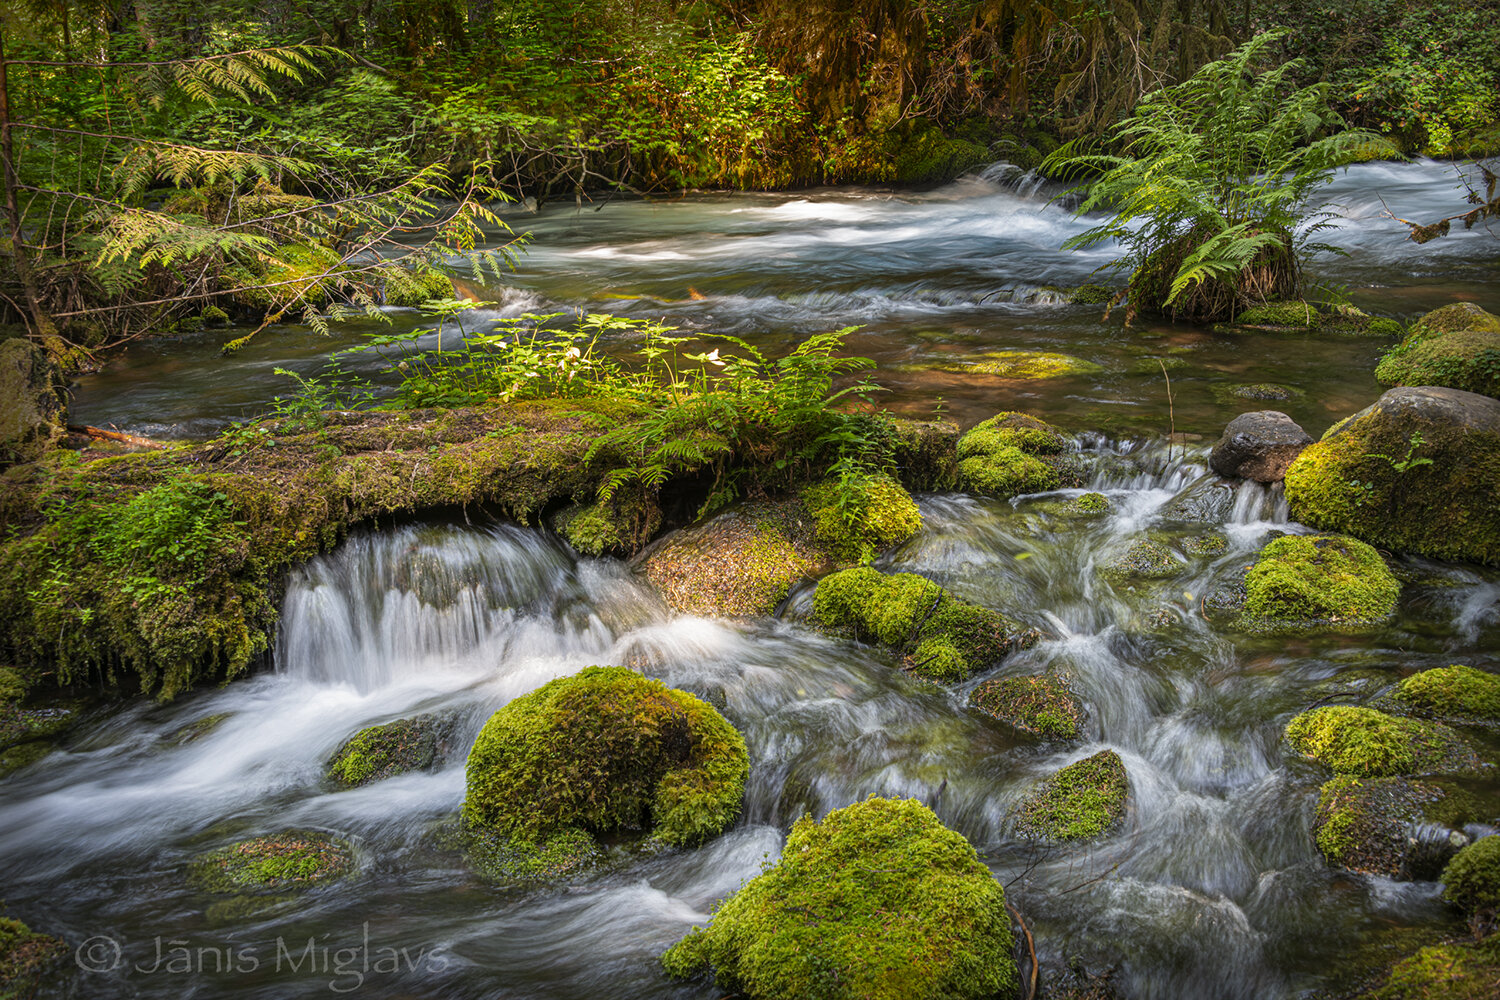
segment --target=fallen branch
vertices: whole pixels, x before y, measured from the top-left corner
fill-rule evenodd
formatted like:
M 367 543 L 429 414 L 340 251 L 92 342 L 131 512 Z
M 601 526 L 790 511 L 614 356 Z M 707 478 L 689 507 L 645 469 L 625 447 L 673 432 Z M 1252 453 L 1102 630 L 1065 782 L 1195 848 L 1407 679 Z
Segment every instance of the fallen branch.
M 1016 908 L 1008 902 L 1005 905 L 1013 917 L 1019 924 L 1024 935 L 1030 959 L 1031 965 L 1028 988 L 1025 1000 L 1034 1000 L 1037 991 L 1039 971 L 1033 936 L 1025 922 Z
M 133 447 L 151 449 L 163 449 L 164 444 L 148 438 L 121 432 L 85 425 L 67 424 L 66 428 L 69 432 L 93 438 L 113 441 Z

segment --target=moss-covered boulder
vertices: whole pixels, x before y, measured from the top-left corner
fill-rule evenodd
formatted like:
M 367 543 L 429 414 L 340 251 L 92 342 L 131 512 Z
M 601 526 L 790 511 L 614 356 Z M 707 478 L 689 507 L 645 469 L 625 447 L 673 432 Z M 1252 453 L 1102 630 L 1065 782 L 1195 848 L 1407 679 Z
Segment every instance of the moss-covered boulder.
M 760 1000 L 975 1000 L 1010 995 L 1018 983 L 1003 889 L 962 836 L 945 828 L 929 809 L 916 801 L 872 798 L 830 813 L 820 823 L 806 817 L 794 824 L 781 858 L 716 907 L 708 927 L 695 929 L 665 952 L 661 963 L 670 976 L 682 978 L 711 973 L 718 989 Z
M 1392 697 L 1396 703 L 1415 714 L 1468 721 L 1500 722 L 1500 676 L 1465 665 L 1452 666 L 1424 671 L 1405 678 L 1398 685 Z
M 488 720 L 469 755 L 466 767 L 467 791 L 462 814 L 469 827 L 498 830 L 518 842 L 533 843 L 577 829 L 593 834 L 646 830 L 665 843 L 691 846 L 725 830 L 740 811 L 749 758 L 743 738 L 711 705 L 624 667 L 590 667 L 573 676 L 559 678 L 507 704 Z
M 1235 383 L 1227 386 L 1217 385 L 1212 388 L 1216 399 L 1222 402 L 1233 402 L 1242 400 L 1255 401 L 1288 401 L 1296 399 L 1304 395 L 1302 390 L 1275 383 Z
M 1019 805 L 1016 816 L 1018 829 L 1025 835 L 1049 841 L 1085 841 L 1104 834 L 1125 815 L 1129 790 L 1128 776 L 1122 760 L 1114 750 L 1104 750 L 1061 769 L 1037 785 Z
M 1285 489 L 1293 518 L 1322 530 L 1342 532 L 1381 547 L 1444 559 L 1500 563 L 1500 445 L 1500 400 L 1456 389 L 1423 386 L 1392 389 L 1371 406 L 1336 425 L 1321 440 L 1306 448 L 1286 472 Z
M 831 551 L 814 538 L 815 524 L 799 500 L 787 499 L 742 503 L 699 524 L 669 534 L 641 555 L 638 567 L 673 609 L 686 614 L 729 617 L 770 615 L 798 581 L 815 578 L 831 569 L 836 561 Z
M 1500 910 L 1500 836 L 1492 834 L 1477 840 L 1460 851 L 1445 868 L 1441 877 L 1444 899 L 1469 914 L 1486 914 L 1493 918 Z
M 1479 765 L 1476 754 L 1455 731 L 1439 723 L 1396 716 L 1361 706 L 1333 705 L 1311 709 L 1292 718 L 1284 731 L 1288 742 L 1297 753 L 1326 765 L 1336 772 L 1362 778 L 1469 770 Z
M 1287 536 L 1275 539 L 1264 547 L 1245 579 L 1246 596 L 1243 613 L 1245 627 L 1259 631 L 1319 630 L 1362 631 L 1388 620 L 1396 610 L 1401 586 L 1374 548 L 1353 539 L 1336 536 Z
M 1107 564 L 1102 571 L 1106 579 L 1116 583 L 1127 583 L 1138 580 L 1159 580 L 1175 576 L 1185 568 L 1185 562 L 1163 543 L 1147 538 L 1136 540 L 1120 555 Z
M 920 530 L 922 523 L 920 512 L 913 498 L 896 480 L 887 475 L 879 474 L 824 482 L 804 489 L 801 498 L 804 508 L 814 522 L 814 537 L 840 560 L 867 562 L 877 554 L 909 539 Z
M 814 594 L 813 617 L 822 625 L 851 632 L 855 639 L 878 642 L 904 655 L 907 668 L 917 675 L 940 681 L 960 681 L 1014 650 L 1035 644 L 1040 634 L 997 611 L 959 600 L 939 585 L 916 574 L 885 574 L 865 566 L 834 573 L 820 581 Z
M 1500 396 L 1500 325 L 1490 329 L 1474 329 L 1448 333 L 1440 333 L 1424 327 L 1417 328 L 1382 358 L 1375 371 L 1376 379 L 1385 386 L 1444 386 L 1494 397 Z
M 330 758 L 326 772 L 330 780 L 345 787 L 356 787 L 408 772 L 430 769 L 443 762 L 451 751 L 457 716 L 451 713 L 436 713 L 364 728 L 344 741 Z
M 200 888 L 215 893 L 247 893 L 304 889 L 336 879 L 348 873 L 353 864 L 353 852 L 347 844 L 326 834 L 312 831 L 293 830 L 240 842 L 199 856 L 190 864 L 189 879 Z
M 1063 475 L 1068 438 L 1056 428 L 1036 418 L 1022 413 L 1002 412 L 977 425 L 961 438 L 958 444 L 958 476 L 963 489 L 1002 500 L 1022 494 L 1048 491 L 1068 484 Z
M 1396 964 L 1384 983 L 1366 995 L 1369 1000 L 1492 1000 L 1496 995 L 1496 984 L 1500 982 L 1500 934 L 1478 942 L 1454 943 L 1423 947 L 1414 955 Z
M 1078 738 L 1083 715 L 1082 704 L 1062 680 L 1049 676 L 1017 676 L 993 679 L 980 684 L 971 695 L 971 702 L 984 713 L 1010 726 L 1020 733 L 1031 738 L 1045 740 L 1070 740 Z
M 1421 317 L 1413 324 L 1413 328 L 1422 328 L 1442 333 L 1459 332 L 1477 332 L 1500 333 L 1500 318 L 1472 302 L 1457 302 L 1431 311 Z
M 1360 777 L 1339 773 L 1321 787 L 1314 825 L 1315 842 L 1327 861 L 1336 867 L 1395 878 L 1430 877 L 1437 872 L 1417 872 L 1413 870 L 1415 844 L 1408 831 L 1424 820 L 1426 807 L 1441 797 L 1441 791 L 1433 786 L 1399 777 Z
M 34 932 L 21 921 L 0 916 L 0 997 L 4 1000 L 30 1000 L 36 995 L 46 974 L 60 964 L 69 952 L 66 943 L 58 938 Z

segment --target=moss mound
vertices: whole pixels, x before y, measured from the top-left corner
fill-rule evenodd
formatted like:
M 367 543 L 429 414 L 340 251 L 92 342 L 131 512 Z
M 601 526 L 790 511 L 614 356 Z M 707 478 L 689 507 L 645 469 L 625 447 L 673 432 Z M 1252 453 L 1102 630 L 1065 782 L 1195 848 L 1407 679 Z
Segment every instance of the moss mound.
M 1026 414 L 1003 412 L 979 424 L 960 439 L 958 446 L 958 477 L 964 489 L 999 499 L 1056 489 L 1065 484 L 1067 437 L 1054 427 Z
M 668 974 L 681 979 L 711 971 L 718 988 L 761 1000 L 976 1000 L 1009 994 L 1018 984 L 1003 890 L 963 837 L 943 827 L 934 814 L 919 802 L 873 798 L 830 813 L 820 824 L 805 817 L 794 825 L 781 858 L 717 907 L 707 928 L 695 928 L 661 957 Z
M 1470 769 L 1478 763 L 1473 752 L 1454 731 L 1438 723 L 1393 716 L 1373 709 L 1356 706 L 1322 706 L 1297 715 L 1287 724 L 1285 736 L 1296 752 L 1326 765 L 1336 772 L 1361 777 L 1373 777 Z
M 1444 386 L 1500 398 L 1500 325 L 1493 329 L 1438 333 L 1420 327 L 1385 355 L 1376 367 L 1375 376 L 1385 386 Z
M 1280 329 L 1315 330 L 1320 326 L 1321 313 L 1314 305 L 1301 301 L 1277 301 L 1250 307 L 1237 314 L 1234 321 L 1238 325 L 1271 327 Z
M 1082 495 L 1069 502 L 1071 509 L 1082 514 L 1100 514 L 1107 513 L 1110 509 L 1110 504 L 1108 500 L 1103 494 L 1096 492 L 1090 492 Z
M 813 617 L 826 627 L 850 629 L 856 639 L 877 641 L 905 655 L 908 669 L 921 676 L 940 681 L 958 681 L 1004 656 L 1008 651 L 1033 645 L 1039 636 L 1002 613 L 958 600 L 938 584 L 914 574 L 887 575 L 871 568 L 859 567 L 835 573 L 821 580 L 814 594 Z
M 1481 332 L 1500 333 L 1500 318 L 1471 302 L 1459 302 L 1433 310 L 1417 320 L 1414 327 L 1445 333 L 1477 331 Z
M 1500 563 L 1500 492 L 1493 487 L 1500 479 L 1500 401 L 1455 389 L 1423 386 L 1391 389 L 1370 407 L 1333 427 L 1322 439 L 1306 448 L 1286 471 L 1285 488 L 1292 515 L 1298 521 L 1324 530 L 1343 532 L 1380 547 L 1443 559 Z
M 1500 676 L 1463 665 L 1452 666 L 1424 671 L 1406 678 L 1400 682 L 1394 695 L 1396 701 L 1418 713 L 1437 717 L 1490 722 L 1500 721 Z
M 1394 614 L 1401 586 L 1374 548 L 1350 538 L 1320 535 L 1316 536 L 1282 536 L 1265 546 L 1245 579 L 1246 595 L 1244 614 L 1254 628 L 1273 631 L 1310 628 L 1364 629 L 1384 621 Z
M 1066 684 L 1056 678 L 1045 676 L 1021 676 L 994 679 L 980 684 L 971 695 L 971 702 L 986 714 L 1011 726 L 1022 733 L 1040 739 L 1072 740 L 1078 737 L 1083 714 L 1082 705 Z
M 1500 977 L 1500 937 L 1492 936 L 1484 941 L 1423 947 L 1416 954 L 1395 965 L 1385 983 L 1368 995 L 1373 1000 L 1493 1000 Z
M 1323 310 L 1301 300 L 1284 300 L 1265 303 L 1247 308 L 1236 315 L 1233 323 L 1217 326 L 1215 331 L 1238 332 L 1247 330 L 1283 333 L 1304 333 L 1315 332 L 1362 336 L 1399 336 L 1402 330 L 1400 324 L 1390 319 L 1374 317 L 1353 306 L 1343 304 Z
M 520 843 L 535 843 L 574 828 L 597 834 L 623 830 L 651 830 L 660 840 L 673 845 L 692 845 L 723 831 L 739 813 L 748 766 L 747 747 L 737 731 L 710 705 L 624 667 L 590 667 L 573 676 L 560 678 L 507 704 L 487 721 L 468 757 L 464 820 L 472 828 L 498 830 Z
M 1216 533 L 1187 536 L 1181 540 L 1183 551 L 1192 556 L 1215 556 L 1225 553 L 1228 549 L 1228 540 L 1224 535 Z
M 347 844 L 321 833 L 305 831 L 288 831 L 283 833 L 248 840 L 199 856 L 190 865 L 190 879 L 201 888 L 215 893 L 232 893 L 306 888 L 341 877 L 352 867 L 352 853 Z
M 1122 760 L 1115 751 L 1105 750 L 1064 767 L 1037 785 L 1017 809 L 1017 828 L 1028 836 L 1057 841 L 1079 841 L 1091 839 L 1104 833 L 1124 816 L 1129 792 L 1128 776 Z
M 1330 864 L 1351 870 L 1395 878 L 1412 876 L 1407 867 L 1410 842 L 1407 834 L 1408 826 L 1424 818 L 1424 808 L 1441 796 L 1441 791 L 1432 786 L 1397 777 L 1363 778 L 1341 773 L 1322 785 L 1314 826 L 1315 843 Z
M 1500 907 L 1500 836 L 1490 835 L 1479 839 L 1460 850 L 1443 871 L 1441 880 L 1444 885 L 1443 898 L 1469 914 L 1494 914 Z
M 1288 401 L 1298 398 L 1304 394 L 1299 390 L 1275 383 L 1251 383 L 1226 386 L 1215 386 L 1213 390 L 1216 399 L 1222 402 L 1237 400 L 1276 401 Z
M 1157 541 L 1146 539 L 1138 539 L 1120 556 L 1105 566 L 1103 572 L 1106 578 L 1118 582 L 1127 582 L 1133 580 L 1156 580 L 1169 578 L 1178 574 L 1186 565 L 1171 549 Z
M 879 553 L 909 539 L 920 530 L 922 523 L 920 512 L 914 500 L 901 485 L 889 476 L 882 474 L 856 478 L 851 482 L 831 481 L 815 485 L 802 492 L 802 503 L 815 524 L 814 537 L 840 559 L 867 562 Z
M 327 769 L 328 779 L 346 787 L 356 787 L 404 773 L 432 768 L 447 756 L 457 719 L 453 714 L 442 713 L 400 720 L 363 729 L 343 742 L 330 759 Z
M 11 918 L 0 917 L 0 997 L 4 1000 L 28 1000 L 36 994 L 46 973 L 61 963 L 68 953 L 67 944 L 58 938 L 34 932 L 22 922 Z

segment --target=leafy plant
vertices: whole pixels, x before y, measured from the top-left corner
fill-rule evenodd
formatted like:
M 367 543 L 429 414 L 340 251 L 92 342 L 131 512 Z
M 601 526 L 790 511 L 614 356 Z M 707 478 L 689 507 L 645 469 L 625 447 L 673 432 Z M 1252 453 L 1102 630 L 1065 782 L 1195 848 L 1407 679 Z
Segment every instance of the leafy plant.
M 1296 60 L 1260 70 L 1269 49 L 1285 32 L 1271 31 L 1257 36 L 1222 59 L 1205 65 L 1186 82 L 1147 94 L 1132 116 L 1113 129 L 1119 153 L 1090 152 L 1081 140 L 1068 143 L 1046 159 L 1047 169 L 1069 175 L 1098 174 L 1085 188 L 1077 212 L 1110 211 L 1111 218 L 1063 244 L 1070 249 L 1118 240 L 1124 253 L 1108 266 L 1131 269 L 1130 311 L 1162 312 L 1198 322 L 1229 318 L 1249 304 L 1297 297 L 1302 288 L 1301 263 L 1313 253 L 1336 249 L 1311 240 L 1327 223 L 1328 214 L 1311 211 L 1312 191 L 1330 180 L 1334 169 L 1355 159 L 1389 151 L 1390 145 L 1371 132 L 1344 128 L 1343 120 L 1330 109 L 1328 85 L 1293 86 Z

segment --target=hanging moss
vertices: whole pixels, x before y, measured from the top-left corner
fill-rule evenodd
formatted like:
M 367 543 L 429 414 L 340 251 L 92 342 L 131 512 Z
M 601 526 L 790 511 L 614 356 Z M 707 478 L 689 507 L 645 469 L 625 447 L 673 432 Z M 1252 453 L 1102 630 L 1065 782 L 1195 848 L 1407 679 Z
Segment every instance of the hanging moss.
M 1297 715 L 1287 724 L 1285 736 L 1294 750 L 1341 773 L 1361 777 L 1427 773 L 1470 769 L 1478 764 L 1476 755 L 1452 729 L 1437 723 L 1394 716 L 1372 709 L 1358 706 L 1322 706 Z
M 1424 671 L 1403 679 L 1399 684 L 1394 697 L 1397 702 L 1419 714 L 1474 721 L 1500 721 L 1500 676 L 1463 665 L 1452 666 Z
M 881 474 L 867 477 L 856 477 L 848 482 L 832 481 L 810 486 L 801 494 L 802 504 L 815 523 L 815 538 L 840 559 L 867 562 L 877 554 L 909 539 L 920 530 L 922 522 L 920 512 L 915 502 L 902 486 L 888 475 Z
M 1395 610 L 1401 586 L 1374 548 L 1350 538 L 1322 535 L 1314 536 L 1283 536 L 1266 545 L 1244 580 L 1247 594 L 1243 612 L 1250 627 L 1275 631 L 1326 627 L 1347 631 L 1365 629 L 1389 619 Z
M 1114 750 L 1104 750 L 1065 767 L 1037 785 L 1017 809 L 1017 826 L 1024 834 L 1042 839 L 1060 841 L 1081 841 L 1100 836 L 1124 816 L 1129 792 L 1128 776 L 1122 760 Z
M 227 893 L 307 888 L 344 876 L 352 866 L 352 853 L 346 844 L 325 834 L 306 831 L 288 831 L 283 833 L 248 840 L 199 856 L 190 867 L 190 877 L 194 884 L 210 892 Z
M 830 813 L 819 824 L 805 817 L 794 825 L 780 859 L 716 907 L 708 927 L 695 930 L 665 952 L 661 961 L 668 974 L 679 979 L 711 972 L 718 989 L 760 1000 L 968 1000 L 1008 995 L 1018 985 L 1003 889 L 962 836 L 942 826 L 933 812 L 918 802 L 872 798 Z
M 864 566 L 832 574 L 820 582 L 814 594 L 813 617 L 825 626 L 850 629 L 856 638 L 877 641 L 907 655 L 908 668 L 919 675 L 938 681 L 958 681 L 994 662 L 1013 649 L 1034 645 L 1039 635 L 999 612 L 958 600 L 937 584 L 915 574 L 886 575 Z
M 69 951 L 67 944 L 58 938 L 34 932 L 21 921 L 0 916 L 0 997 L 4 1000 L 29 1000 L 35 995 L 47 973 L 62 963 Z
M 744 740 L 712 706 L 624 667 L 589 667 L 575 675 L 555 680 L 499 709 L 484 727 L 468 757 L 464 820 L 470 827 L 496 830 L 521 843 L 533 843 L 574 828 L 601 835 L 617 831 L 648 830 L 665 843 L 690 846 L 723 831 L 739 813 L 749 762 Z
M 1066 684 L 1055 678 L 1047 676 L 1016 676 L 985 681 L 975 689 L 971 696 L 972 703 L 982 711 L 1033 738 L 1066 740 L 1077 739 L 1082 718 L 1082 705 Z
M 441 762 L 447 754 L 457 720 L 450 712 L 399 720 L 362 729 L 341 744 L 328 762 L 327 773 L 330 780 L 346 787 L 356 787 L 408 772 L 428 769 Z

